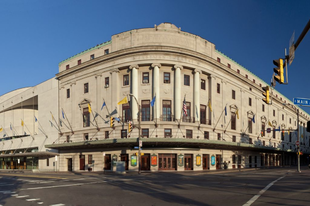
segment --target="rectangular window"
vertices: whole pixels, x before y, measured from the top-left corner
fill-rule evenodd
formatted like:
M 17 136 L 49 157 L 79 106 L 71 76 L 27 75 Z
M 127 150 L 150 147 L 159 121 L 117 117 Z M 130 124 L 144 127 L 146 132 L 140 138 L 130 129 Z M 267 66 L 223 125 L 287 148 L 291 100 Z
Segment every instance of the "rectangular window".
M 219 62 L 220 64 L 221 60 L 218 56 L 217 58 L 217 62 Z
M 109 87 L 109 77 L 106 77 L 105 80 L 105 86 L 108 87 Z
M 231 128 L 232 130 L 236 130 L 236 114 L 235 113 L 231 113 Z
M 284 114 L 282 114 L 282 119 L 284 122 Z
M 70 68 L 70 67 L 69 63 L 67 66 L 66 64 L 66 70 Z
M 218 138 L 216 139 L 221 140 L 221 134 L 219 132 L 217 135 Z
M 65 90 L 67 91 L 67 98 L 70 98 L 70 89 Z
M 265 141 L 263 141 L 263 146 L 265 146 Z
M 249 144 L 253 144 L 252 138 L 249 138 Z
M 236 155 L 232 155 L 232 163 L 235 164 L 236 164 Z
M 205 90 L 206 89 L 205 80 L 201 79 L 201 89 Z
M 265 109 L 264 104 L 262 104 L 262 110 L 264 113 Z
M 253 83 L 255 83 L 255 79 L 253 79 Z
M 204 131 L 204 139 L 209 139 L 209 132 L 208 131 Z
M 217 93 L 220 94 L 220 85 L 221 84 L 217 83 Z
M 90 54 L 90 59 L 94 59 L 95 57 L 95 55 L 93 53 L 91 56 Z
M 144 84 L 149 83 L 149 72 L 143 72 L 142 76 L 143 74 L 142 83 Z
M 105 139 L 109 139 L 109 131 L 105 131 Z
M 121 137 L 122 139 L 127 138 L 127 129 L 122 129 L 121 132 Z
M 234 134 L 232 137 L 232 142 L 236 142 L 236 136 Z
M 261 128 L 262 132 L 261 130 L 261 136 L 264 137 L 265 135 L 265 122 L 262 122 Z
M 248 130 L 251 135 L 252 132 L 252 118 L 248 118 Z
M 105 49 L 104 52 L 104 54 L 109 54 L 109 49 Z
M 88 83 L 85 83 L 84 86 L 84 93 L 88 93 L 89 92 L 89 88 L 88 85 L 89 87 Z
M 81 59 L 78 60 L 78 65 L 82 64 L 81 63 Z
M 231 65 L 229 63 L 227 64 L 228 68 L 231 68 Z
M 149 138 L 149 129 L 142 129 L 142 137 L 147 138 Z
M 206 124 L 206 105 L 200 105 L 200 123 L 202 124 Z
M 192 135 L 192 130 L 186 130 L 186 138 L 188 138 L 192 139 L 193 138 Z
M 142 109 L 142 114 L 141 121 L 150 121 L 150 100 L 142 100 L 141 107 L 142 107 L 141 111 Z
M 131 113 L 130 106 L 130 102 L 129 102 L 125 104 L 122 104 L 122 118 L 123 122 L 126 122 L 131 120 Z
M 165 138 L 169 138 L 172 137 L 172 129 L 164 129 L 164 136 Z
M 232 99 L 235 99 L 235 90 L 232 90 Z
M 92 155 L 88 155 L 88 164 L 92 164 L 93 162 L 93 160 Z
M 46 162 L 46 166 L 49 166 L 49 158 L 47 156 Z
M 273 110 L 273 116 L 275 116 L 275 110 Z
M 66 138 L 66 142 L 70 142 L 70 135 L 67 135 Z
M 245 77 L 248 78 L 248 75 L 246 73 Z
M 170 83 L 170 73 L 166 72 L 164 72 L 164 83 Z
M 237 73 L 240 74 L 240 70 L 238 69 L 237 68 Z
M 83 127 L 89 127 L 90 125 L 90 115 L 88 107 L 87 108 L 83 108 Z
M 190 86 L 190 76 L 188 75 L 184 75 L 184 85 Z
M 273 127 L 273 138 L 275 139 L 276 138 L 276 134 L 275 127 Z
M 84 136 L 84 141 L 88 141 L 89 140 L 89 136 L 88 133 L 85 133 Z
M 163 107 L 162 120 L 165 121 L 172 121 L 171 108 L 171 101 L 169 100 L 163 100 L 163 104 L 162 109 Z
M 127 74 L 128 75 L 124 75 L 123 78 L 123 86 L 128 86 L 129 84 L 129 75 Z
M 289 118 L 289 124 L 291 124 L 291 118 Z
M 285 133 L 284 130 L 282 130 L 281 135 L 281 140 L 284 141 L 284 137 Z
M 252 100 L 253 99 L 249 98 L 249 106 L 252 106 Z

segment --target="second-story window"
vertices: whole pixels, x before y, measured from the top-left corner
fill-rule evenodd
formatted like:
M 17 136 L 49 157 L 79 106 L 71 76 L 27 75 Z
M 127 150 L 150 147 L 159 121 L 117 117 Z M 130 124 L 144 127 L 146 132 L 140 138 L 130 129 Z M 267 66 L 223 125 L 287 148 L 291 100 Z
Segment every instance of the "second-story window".
M 188 75 L 184 75 L 184 85 L 189 86 L 190 86 L 190 76 Z
M 105 80 L 105 86 L 108 87 L 109 85 L 109 77 L 106 77 Z
M 131 120 L 131 115 L 130 106 L 130 102 L 129 102 L 125 104 L 122 104 L 122 118 L 123 122 L 126 122 Z
M 129 84 L 129 75 L 127 74 L 128 75 L 124 75 L 123 78 L 123 86 L 128 86 Z
M 204 139 L 209 139 L 209 132 L 208 131 L 204 131 Z
M 104 54 L 109 54 L 109 49 L 105 49 L 104 52 Z
M 109 139 L 109 134 L 110 132 L 109 131 L 105 131 L 105 139 Z
M 206 124 L 206 105 L 200 105 L 200 123 L 202 124 Z
M 236 136 L 234 134 L 232 137 L 232 142 L 236 142 Z
M 143 100 L 141 105 L 142 109 L 142 115 L 141 120 L 144 121 L 150 121 L 150 100 Z
M 142 76 L 143 74 L 142 83 L 146 84 L 144 83 L 149 83 L 149 72 L 143 72 Z
M 170 83 L 170 73 L 166 72 L 164 72 L 164 83 Z
M 206 89 L 205 80 L 201 79 L 201 89 L 205 90 Z
M 172 129 L 164 129 L 164 136 L 165 138 L 169 138 L 172 137 Z
M 89 91 L 89 87 L 88 83 L 85 83 L 84 86 L 84 93 L 88 93 Z
M 163 100 L 163 104 L 162 109 L 163 107 L 162 120 L 165 121 L 172 121 L 171 110 L 171 101 L 169 100 Z
M 83 108 L 83 127 L 89 127 L 90 125 L 90 115 L 88 107 L 87 108 Z
M 149 138 L 149 129 L 142 129 L 142 137 L 147 138 Z
M 192 130 L 186 130 L 186 138 L 188 138 L 192 139 L 193 138 L 192 135 Z
M 70 89 L 65 90 L 68 92 L 66 92 L 67 94 L 67 98 L 70 98 Z
M 252 100 L 253 99 L 249 98 L 249 106 L 252 106 Z

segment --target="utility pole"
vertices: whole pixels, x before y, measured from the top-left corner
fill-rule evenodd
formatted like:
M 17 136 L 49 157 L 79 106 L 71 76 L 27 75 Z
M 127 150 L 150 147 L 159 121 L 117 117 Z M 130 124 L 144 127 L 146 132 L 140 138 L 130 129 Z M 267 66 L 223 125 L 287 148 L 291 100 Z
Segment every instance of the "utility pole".
M 300 174 L 301 170 L 300 172 L 300 133 L 299 118 L 299 110 L 297 107 L 297 140 L 299 144 L 297 145 L 298 151 L 297 157 L 298 159 L 298 165 L 297 170 Z

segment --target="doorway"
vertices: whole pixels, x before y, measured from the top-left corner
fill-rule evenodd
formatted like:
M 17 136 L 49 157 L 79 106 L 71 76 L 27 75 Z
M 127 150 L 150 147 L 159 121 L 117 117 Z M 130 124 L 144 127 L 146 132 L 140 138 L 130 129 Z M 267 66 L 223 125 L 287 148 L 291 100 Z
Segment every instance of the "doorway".
M 193 155 L 191 154 L 185 154 L 184 157 L 184 164 L 185 162 L 184 169 L 187 170 L 193 170 Z
M 216 155 L 216 169 L 221 169 L 221 155 Z
M 85 155 L 80 155 L 80 170 L 85 170 Z
M 111 170 L 111 154 L 106 154 L 104 157 L 104 170 Z
M 145 154 L 141 156 L 141 170 L 150 170 L 150 154 Z
M 68 171 L 72 171 L 72 158 L 69 158 L 67 159 L 68 163 Z
M 176 170 L 176 154 L 160 154 L 158 155 L 159 157 L 159 170 Z
M 209 168 L 209 155 L 208 154 L 204 154 L 203 157 L 203 170 L 208 170 Z
M 121 161 L 124 161 L 125 163 L 125 170 L 128 170 L 128 154 L 121 154 Z

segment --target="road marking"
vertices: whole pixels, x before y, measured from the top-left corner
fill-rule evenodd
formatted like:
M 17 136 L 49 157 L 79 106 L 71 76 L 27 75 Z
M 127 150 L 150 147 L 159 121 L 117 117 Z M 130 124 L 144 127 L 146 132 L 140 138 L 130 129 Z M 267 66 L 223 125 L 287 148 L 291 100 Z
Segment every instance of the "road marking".
M 27 199 L 25 200 L 29 202 L 32 201 L 36 201 L 41 199 L 39 198 L 36 198 L 32 199 Z
M 26 195 L 22 196 L 16 196 L 16 198 L 22 198 L 29 197 L 29 195 Z
M 25 177 L 29 177 L 40 178 L 45 179 L 43 178 L 50 179 L 69 179 L 67 178 L 60 177 L 54 176 L 47 176 L 41 175 L 43 176 L 39 175 L 29 175 L 13 174 L 2 174 L 0 175 L 7 176 L 12 176 Z
M 97 181 L 97 182 L 81 183 L 74 184 L 64 185 L 47 186 L 43 187 L 38 187 L 30 188 L 20 189 L 23 190 L 30 190 L 45 189 L 56 188 L 65 187 L 78 186 L 90 184 L 95 184 L 105 182 L 107 181 Z
M 65 204 L 60 204 L 62 203 L 58 204 L 54 204 L 49 206 L 65 206 Z
M 269 184 L 256 195 L 251 198 L 248 202 L 243 205 L 244 206 L 250 206 L 252 204 L 265 192 L 275 183 L 280 180 L 284 178 L 286 176 L 283 176 L 279 178 Z
M 36 204 L 40 204 L 40 205 L 44 203 L 45 202 L 39 202 Z

